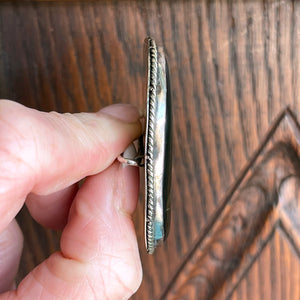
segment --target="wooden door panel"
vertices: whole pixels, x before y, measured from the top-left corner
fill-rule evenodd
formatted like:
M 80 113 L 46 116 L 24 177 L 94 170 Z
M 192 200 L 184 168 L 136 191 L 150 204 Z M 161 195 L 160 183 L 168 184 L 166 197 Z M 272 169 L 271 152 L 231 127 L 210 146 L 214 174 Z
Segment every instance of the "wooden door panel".
M 269 141 L 294 140 L 294 133 L 289 128 L 287 105 L 296 117 L 300 118 L 300 3 L 296 1 L 204 1 L 200 0 L 182 1 L 119 1 L 10 1 L 0 2 L 0 97 L 11 99 L 42 110 L 57 110 L 61 112 L 94 111 L 106 105 L 116 102 L 129 102 L 143 107 L 143 41 L 146 35 L 152 35 L 165 49 L 170 69 L 174 116 L 174 158 L 172 192 L 172 224 L 168 242 L 152 256 L 147 255 L 144 246 L 143 218 L 144 213 L 142 196 L 135 217 L 135 221 L 144 270 L 144 280 L 134 299 L 157 299 L 168 294 L 177 283 L 176 274 L 197 247 L 203 234 L 211 230 L 216 216 L 245 180 L 254 164 L 259 164 L 259 159 L 273 146 Z M 19 217 L 26 239 L 20 274 L 20 278 L 52 252 L 59 248 L 59 233 L 43 229 L 35 223 L 24 210 Z M 224 285 L 232 279 L 226 278 Z
M 250 269 L 238 284 L 231 296 L 230 299 L 235 300 L 239 300 L 248 299 L 252 300 L 261 299 L 270 299 L 279 300 L 283 299 L 296 300 L 300 298 L 299 284 L 300 280 L 300 263 L 298 255 L 291 245 L 290 241 L 285 232 L 282 232 L 280 229 L 275 231 L 268 243 Z
M 163 299 L 230 299 L 238 295 L 241 289 L 245 293 L 245 285 L 252 290 L 254 299 L 297 299 L 297 291 L 289 290 L 290 285 L 298 278 L 300 245 L 300 212 L 299 208 L 300 200 L 299 194 L 300 184 L 300 160 L 298 154 L 298 147 L 300 128 L 294 116 L 290 110 L 286 109 L 278 117 L 266 136 L 262 145 L 243 172 L 238 185 L 234 186 L 228 197 L 220 207 L 212 221 L 199 237 L 198 241 L 185 260 L 162 296 Z M 266 268 L 254 278 L 253 273 L 257 264 Z M 289 273 L 289 261 L 297 259 L 294 272 Z M 289 293 L 293 298 L 281 298 L 284 293 Z M 283 283 L 278 286 L 277 281 L 284 275 Z M 289 142 L 276 142 L 283 138 Z M 247 293 L 241 296 L 248 300 Z M 249 277 L 251 282 L 243 283 Z M 256 284 L 257 288 L 253 289 L 252 285 Z

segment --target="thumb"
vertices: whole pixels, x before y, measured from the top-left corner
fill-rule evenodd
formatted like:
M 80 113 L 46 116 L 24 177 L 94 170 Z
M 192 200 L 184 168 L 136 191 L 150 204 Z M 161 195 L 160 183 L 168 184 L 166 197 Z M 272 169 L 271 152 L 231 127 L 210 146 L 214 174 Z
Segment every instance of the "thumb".
M 124 149 L 131 142 L 141 134 L 141 125 L 139 121 L 140 116 L 138 110 L 130 105 L 119 104 L 108 107 L 96 113 L 60 114 L 54 112 L 48 113 L 38 111 L 7 100 L 1 100 L 0 105 L 0 214 L 0 232 L 8 225 L 22 206 L 27 195 L 31 192 L 42 195 L 46 195 L 67 187 L 88 175 L 95 174 L 107 168 Z

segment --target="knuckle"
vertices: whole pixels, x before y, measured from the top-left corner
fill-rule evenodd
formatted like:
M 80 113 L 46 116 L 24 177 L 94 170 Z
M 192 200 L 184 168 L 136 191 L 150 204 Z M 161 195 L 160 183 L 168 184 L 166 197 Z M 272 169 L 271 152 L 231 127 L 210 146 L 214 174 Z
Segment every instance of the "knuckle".
M 93 163 L 95 170 L 99 171 L 99 166 L 94 162 L 99 162 L 99 164 L 104 161 L 111 156 L 111 150 L 105 141 L 102 136 L 107 132 L 107 128 L 99 128 L 101 121 L 97 120 L 90 115 L 86 113 L 74 114 L 67 113 L 63 114 L 59 114 L 55 112 L 51 112 L 54 122 L 59 127 L 64 129 L 64 135 L 68 136 L 71 143 L 73 142 L 76 147 L 76 154 L 80 155 L 82 150 L 85 155 L 85 161 Z M 101 136 L 100 131 L 102 134 Z

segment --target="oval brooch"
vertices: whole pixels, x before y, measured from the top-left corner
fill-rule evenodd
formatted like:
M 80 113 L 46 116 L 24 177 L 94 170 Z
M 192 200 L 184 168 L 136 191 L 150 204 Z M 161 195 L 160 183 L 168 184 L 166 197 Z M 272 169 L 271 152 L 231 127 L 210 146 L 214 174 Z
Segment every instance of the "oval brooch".
M 139 139 L 138 146 L 133 155 L 132 144 L 119 158 L 120 161 L 129 165 L 140 166 L 144 166 L 145 170 L 145 241 L 147 252 L 152 255 L 157 246 L 166 240 L 169 231 L 171 214 L 170 201 L 170 192 L 172 165 L 172 114 L 170 90 L 169 77 L 169 73 L 167 64 L 163 49 L 157 46 L 155 40 L 149 37 L 145 41 L 145 52 L 147 72 L 146 73 L 146 124 L 145 135 Z

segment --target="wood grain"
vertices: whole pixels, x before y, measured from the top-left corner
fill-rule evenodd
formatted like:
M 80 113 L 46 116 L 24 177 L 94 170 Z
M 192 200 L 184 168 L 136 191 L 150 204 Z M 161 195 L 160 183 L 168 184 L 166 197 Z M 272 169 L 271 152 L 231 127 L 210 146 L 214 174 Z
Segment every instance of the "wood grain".
M 284 232 L 276 231 L 250 270 L 234 292 L 230 299 L 235 300 L 241 300 L 245 299 L 249 300 L 260 299 L 273 299 L 277 300 L 286 299 L 293 300 L 299 299 L 300 295 L 299 286 L 300 275 L 299 262 L 299 258 L 294 249 L 290 245 L 290 241 Z M 259 284 L 260 282 L 264 284 Z
M 163 297 L 167 299 L 193 299 L 196 294 L 198 299 L 212 299 L 223 285 L 232 275 L 240 265 L 241 260 L 265 224 L 274 206 L 276 206 L 281 197 L 281 210 L 285 207 L 285 211 L 288 215 L 287 219 L 293 219 L 300 224 L 300 214 L 292 214 L 295 210 L 293 206 L 295 197 L 298 198 L 299 181 L 293 185 L 296 189 L 297 193 L 292 189 L 290 184 L 284 187 L 285 193 L 281 193 L 282 186 L 290 182 L 291 177 L 300 178 L 300 160 L 297 153 L 290 144 L 280 143 L 267 153 L 262 162 L 256 167 L 251 176 L 245 184 L 240 187 L 235 196 L 231 201 L 227 203 L 225 208 L 214 224 L 213 224 L 197 249 L 189 259 Z M 273 234 L 274 228 L 272 228 L 268 238 L 260 239 L 259 243 L 264 244 L 268 243 Z M 229 290 L 226 294 L 226 298 L 233 292 Z M 299 232 L 297 232 L 297 239 L 300 240 Z M 292 225 L 294 230 L 300 228 Z M 275 227 L 280 222 L 276 220 Z M 290 195 L 289 200 L 285 194 Z
M 168 242 L 152 256 L 148 256 L 144 248 L 143 215 L 143 200 L 139 203 L 135 219 L 144 270 L 144 280 L 134 299 L 158 299 L 172 280 L 178 269 L 194 247 L 217 209 L 221 207 L 232 190 L 248 162 L 259 147 L 273 122 L 287 105 L 299 117 L 300 103 L 300 3 L 296 1 L 196 1 L 121 1 L 13 1 L 0 3 L 0 97 L 11 99 L 41 110 L 57 110 L 61 112 L 94 111 L 113 102 L 129 102 L 143 107 L 143 41 L 146 35 L 152 35 L 165 49 L 170 68 L 174 115 L 174 159 L 172 193 L 172 224 Z M 20 273 L 25 274 L 37 263 L 58 247 L 58 238 L 55 232 L 44 231 L 23 214 L 19 219 L 26 232 L 27 241 Z M 287 131 L 283 127 L 282 136 Z
M 189 256 L 185 259 L 175 278 L 168 287 L 161 299 L 211 299 L 214 294 L 214 299 L 234 299 L 237 295 L 243 299 L 275 299 L 290 299 L 288 298 L 279 298 L 284 294 L 289 294 L 292 299 L 298 299 L 298 289 L 290 290 L 290 282 L 294 282 L 297 277 L 297 267 L 293 268 L 296 274 L 286 272 L 282 286 L 274 282 L 272 278 L 280 278 L 281 273 L 286 271 L 281 261 L 295 260 L 295 256 L 300 258 L 300 229 L 299 192 L 300 188 L 299 169 L 299 157 L 300 127 L 293 113 L 287 107 L 276 119 L 263 140 L 260 147 L 252 157 L 231 191 L 229 190 L 228 197 L 216 212 L 212 223 L 208 224 Z M 285 257 L 279 256 L 277 252 L 273 252 L 273 240 L 278 231 L 288 243 L 286 247 L 291 251 L 285 251 Z M 257 270 L 256 266 L 258 262 L 263 266 L 264 262 L 266 267 L 255 277 L 245 284 L 245 278 L 249 278 L 248 273 L 253 274 L 253 269 Z M 275 275 L 273 265 L 269 269 L 270 259 L 278 266 Z M 274 141 L 283 139 L 290 142 L 274 145 Z M 264 254 L 271 244 L 271 256 Z M 246 293 L 245 285 L 252 294 Z M 237 289 L 247 294 L 236 293 Z M 248 229 L 257 225 L 256 229 Z M 253 217 L 253 212 L 258 213 Z M 242 186 L 240 182 L 245 182 Z

